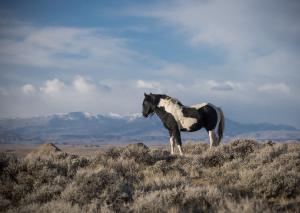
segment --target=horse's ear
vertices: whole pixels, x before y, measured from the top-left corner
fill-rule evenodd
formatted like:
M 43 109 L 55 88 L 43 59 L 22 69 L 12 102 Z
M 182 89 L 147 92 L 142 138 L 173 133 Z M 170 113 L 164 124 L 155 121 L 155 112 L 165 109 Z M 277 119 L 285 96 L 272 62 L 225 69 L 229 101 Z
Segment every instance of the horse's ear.
M 146 98 L 148 96 L 145 92 L 144 95 Z

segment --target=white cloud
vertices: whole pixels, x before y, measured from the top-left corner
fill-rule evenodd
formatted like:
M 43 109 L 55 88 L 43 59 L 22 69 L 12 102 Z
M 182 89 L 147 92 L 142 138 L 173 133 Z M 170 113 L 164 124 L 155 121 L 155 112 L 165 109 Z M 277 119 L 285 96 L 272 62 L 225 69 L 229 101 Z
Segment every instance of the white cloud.
M 98 82 L 97 86 L 99 90 L 103 91 L 104 92 L 110 92 L 112 89 L 110 86 L 104 83 L 100 82 Z
M 52 80 L 48 80 L 43 84 L 45 85 L 40 88 L 41 91 L 47 94 L 52 94 L 60 92 L 64 87 L 65 86 L 64 82 L 60 81 L 60 80 L 56 78 Z
M 9 35 L 6 35 L 0 39 L 0 61 L 8 63 L 33 66 L 38 67 L 52 67 L 65 69 L 72 68 L 86 68 L 84 69 L 100 67 L 108 69 L 117 65 L 132 63 L 134 63 L 133 57 L 138 59 L 139 55 L 130 49 L 127 45 L 127 41 L 124 39 L 108 35 L 105 34 L 104 30 L 97 28 L 83 28 L 61 27 L 37 27 L 33 26 L 27 27 L 18 26 L 1 26 Z M 15 30 L 9 30 L 13 27 Z
M 159 69 L 159 74 L 162 75 L 166 76 L 170 78 L 181 78 L 190 73 L 191 73 L 191 70 L 190 70 L 185 66 L 183 64 L 175 63 L 167 63 L 169 64 L 164 64 L 160 70 Z
M 240 81 L 256 81 L 267 77 L 275 82 L 284 79 L 284 81 L 293 81 L 295 85 L 299 80 L 298 70 L 299 68 L 299 38 L 300 32 L 299 17 L 300 2 L 296 1 L 289 2 L 268 0 L 264 1 L 256 0 L 251 1 L 243 0 L 238 1 L 234 0 L 222 1 L 223 0 L 203 1 L 192 0 L 182 1 L 176 1 L 160 2 L 149 7 L 130 8 L 127 13 L 142 17 L 146 17 L 160 21 L 157 23 L 171 26 L 176 34 L 183 35 L 182 42 L 185 42 L 194 48 L 202 51 L 208 48 L 210 54 L 212 53 L 221 58 L 222 64 L 215 64 L 220 67 L 216 71 L 212 65 L 203 71 L 207 75 L 212 75 L 208 78 L 216 79 L 224 77 Z M 213 71 L 213 74 L 207 73 Z
M 299 78 L 299 73 L 298 69 L 300 66 L 299 55 L 298 55 L 292 51 L 288 51 L 287 49 L 277 49 L 277 50 L 265 55 L 260 56 L 247 61 L 243 64 L 239 65 L 244 68 L 244 70 L 250 73 L 257 78 L 258 75 L 263 76 L 261 77 L 269 76 L 277 80 L 288 79 L 289 82 L 294 80 L 298 82 Z
M 21 88 L 23 93 L 29 95 L 29 94 L 33 94 L 36 93 L 36 88 L 31 84 L 27 84 L 25 85 Z
M 73 81 L 73 85 L 76 90 L 81 93 L 90 93 L 96 91 L 96 87 L 91 81 L 84 77 L 79 75 L 75 76 L 75 77 Z
M 118 80 L 104 81 L 112 88 L 109 93 L 103 91 L 98 85 L 96 79 L 90 80 L 88 76 L 75 76 L 65 83 L 58 79 L 47 80 L 41 87 L 41 92 L 37 92 L 34 96 L 25 95 L 20 89 L 8 88 L 3 88 L 8 94 L 0 94 L 1 98 L 0 116 L 30 116 L 38 114 L 48 114 L 61 112 L 82 111 L 97 113 L 109 113 L 128 114 L 136 112 L 140 112 L 144 91 L 151 92 L 163 93 L 179 99 L 183 104 L 190 105 L 206 102 L 210 102 L 223 108 L 226 116 L 237 120 L 250 119 L 254 120 L 261 116 L 261 119 L 273 118 L 274 113 L 269 115 L 269 108 L 266 112 L 266 107 L 272 104 L 276 105 L 276 111 L 281 107 L 280 103 L 285 103 L 285 107 L 296 112 L 297 103 L 291 95 L 287 85 L 283 83 L 274 84 L 270 83 L 266 83 L 262 84 L 250 82 L 226 81 L 221 81 L 200 79 L 185 83 L 177 83 L 174 81 L 163 81 L 159 82 L 155 81 L 137 80 Z M 255 111 L 244 113 L 251 107 L 255 107 Z M 227 90 L 226 86 L 233 89 L 228 92 L 223 92 Z M 287 116 L 285 121 L 290 120 L 289 116 Z M 157 90 L 157 89 L 163 86 L 163 89 Z M 277 95 L 266 95 L 265 93 Z M 276 120 L 279 122 L 284 120 Z M 234 116 L 235 114 L 239 117 Z
M 290 92 L 290 87 L 283 83 L 278 83 L 276 84 L 266 84 L 262 85 L 257 89 L 260 91 L 276 94 L 281 93 L 286 94 Z
M 205 1 L 190 0 L 186 1 L 173 1 L 165 3 L 161 3 L 157 4 L 150 9 L 149 7 L 130 10 L 131 14 L 161 19 L 162 23 L 166 23 L 175 26 L 178 31 L 185 34 L 189 39 L 192 45 L 207 44 L 220 48 L 224 48 L 228 51 L 236 53 L 249 53 L 256 50 L 269 50 L 280 45 L 286 44 L 291 41 L 295 42 L 300 32 L 300 27 L 298 23 L 299 13 L 298 13 L 300 4 L 295 1 L 289 4 L 283 1 L 266 1 L 262 2 L 258 0 L 254 1 L 241 0 L 239 1 L 233 0 L 221 1 L 223 0 Z
M 0 95 L 7 96 L 9 95 L 9 93 L 6 88 L 0 87 Z
M 211 90 L 224 91 L 230 91 L 234 90 L 234 86 L 235 87 L 234 83 L 230 82 L 231 81 L 223 82 L 217 82 L 213 80 L 210 80 L 206 82 L 206 84 Z
M 160 90 L 161 88 L 161 84 L 159 82 L 153 81 L 137 80 L 136 84 L 138 88 L 149 89 L 153 89 Z

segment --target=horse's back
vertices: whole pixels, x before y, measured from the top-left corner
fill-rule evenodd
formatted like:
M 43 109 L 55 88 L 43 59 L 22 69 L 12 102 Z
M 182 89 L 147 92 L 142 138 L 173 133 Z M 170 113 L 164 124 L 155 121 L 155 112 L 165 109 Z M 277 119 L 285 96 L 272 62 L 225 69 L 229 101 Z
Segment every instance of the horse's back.
M 201 104 L 192 105 L 191 108 L 199 109 L 207 105 L 213 105 L 209 103 L 199 103 Z

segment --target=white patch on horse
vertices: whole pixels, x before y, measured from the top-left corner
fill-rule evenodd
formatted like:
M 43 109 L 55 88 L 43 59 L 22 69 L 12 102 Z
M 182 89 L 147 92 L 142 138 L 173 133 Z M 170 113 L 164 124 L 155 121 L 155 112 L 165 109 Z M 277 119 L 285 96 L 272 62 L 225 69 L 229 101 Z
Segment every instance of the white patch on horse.
M 181 155 L 182 157 L 183 153 L 181 145 L 177 145 L 179 150 L 180 155 Z
M 217 146 L 218 145 L 217 142 L 216 135 L 214 131 L 212 130 L 213 131 L 209 131 L 210 146 L 210 150 L 212 147 L 213 146 Z
M 172 135 L 170 138 L 171 154 L 173 155 L 174 153 L 174 143 L 175 145 L 174 141 L 174 137 Z
M 178 125 L 181 130 L 183 128 L 189 130 L 193 124 L 197 123 L 197 119 L 188 117 L 184 117 L 182 110 L 182 106 L 179 105 L 176 100 L 170 98 L 166 98 L 166 99 L 161 98 L 159 103 L 158 106 L 160 107 L 164 107 L 165 111 L 171 114 L 172 114 Z
M 209 104 L 207 103 L 203 103 L 194 105 L 190 106 L 193 108 L 199 109 Z

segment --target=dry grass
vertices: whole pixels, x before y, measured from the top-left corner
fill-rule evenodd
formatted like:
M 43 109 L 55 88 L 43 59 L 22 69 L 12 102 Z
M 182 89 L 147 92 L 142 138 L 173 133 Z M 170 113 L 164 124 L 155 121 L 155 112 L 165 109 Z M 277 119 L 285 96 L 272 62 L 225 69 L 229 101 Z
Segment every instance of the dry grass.
M 43 145 L 23 158 L 6 153 L 0 153 L 0 211 L 7 212 L 130 212 L 300 212 L 300 144 L 295 143 L 283 144 L 261 144 L 253 140 L 239 139 L 209 150 L 207 144 L 197 143 L 189 143 L 184 146 L 185 156 L 171 156 L 168 150 L 156 148 L 149 148 L 142 144 L 135 144 L 124 147 L 112 147 L 108 149 L 103 149 L 95 155 L 88 157 L 65 153 L 52 144 Z

